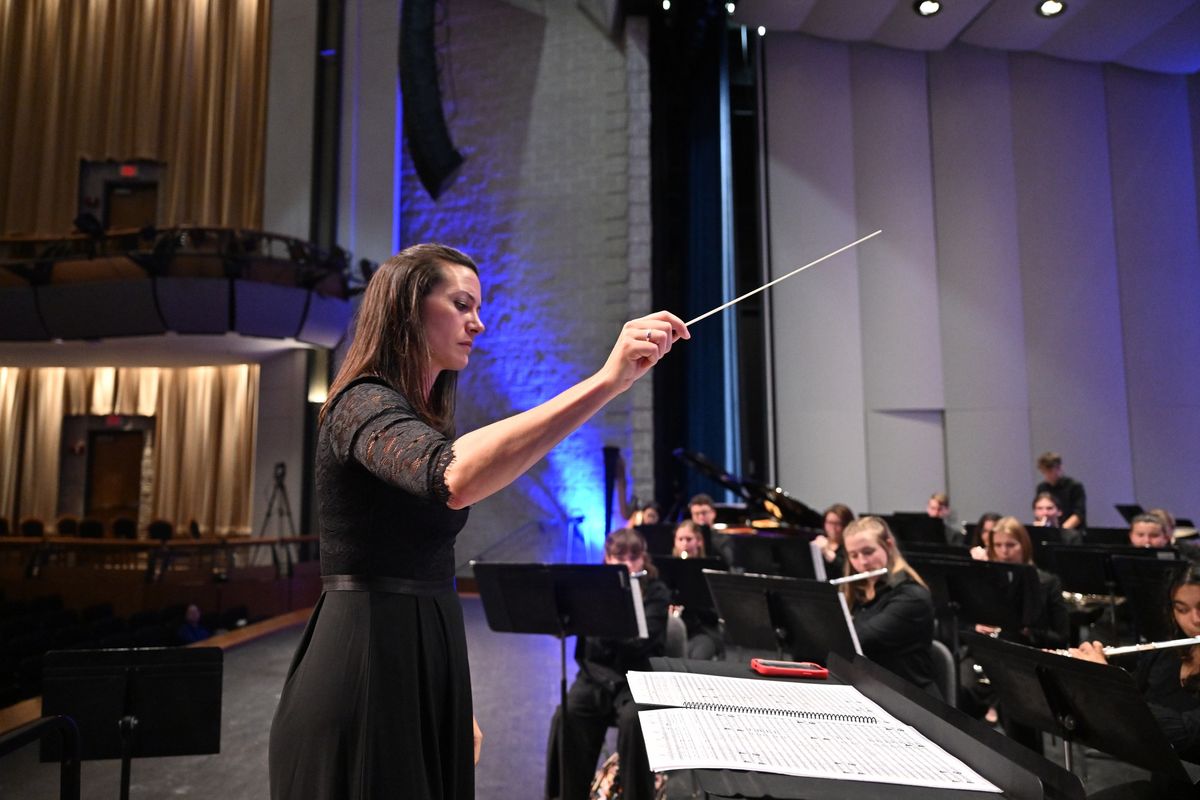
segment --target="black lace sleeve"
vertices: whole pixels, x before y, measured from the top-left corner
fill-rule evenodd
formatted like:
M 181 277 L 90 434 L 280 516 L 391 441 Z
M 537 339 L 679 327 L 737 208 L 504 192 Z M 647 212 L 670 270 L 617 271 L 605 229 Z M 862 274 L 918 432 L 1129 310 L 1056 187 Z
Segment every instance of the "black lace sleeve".
M 445 471 L 454 458 L 453 442 L 419 418 L 403 395 L 384 385 L 372 382 L 353 384 L 344 392 L 330 412 L 329 431 L 335 456 L 343 465 L 352 459 L 379 479 L 412 495 L 445 504 L 451 497 L 445 481 Z

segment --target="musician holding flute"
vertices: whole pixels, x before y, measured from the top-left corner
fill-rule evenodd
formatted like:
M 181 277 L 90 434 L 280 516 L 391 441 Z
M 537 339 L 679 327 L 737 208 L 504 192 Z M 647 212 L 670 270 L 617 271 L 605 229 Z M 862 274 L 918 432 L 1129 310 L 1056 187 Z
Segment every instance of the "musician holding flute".
M 1187 646 L 1156 647 L 1140 654 L 1134 676 L 1154 717 L 1181 759 L 1200 763 L 1200 643 Z M 1179 633 L 1186 637 L 1200 637 L 1200 565 L 1193 565 L 1170 587 L 1168 612 Z M 1079 647 L 1068 650 L 1071 656 L 1103 664 L 1109 663 L 1101 642 L 1083 642 Z
M 932 647 L 934 616 L 932 597 L 925 583 L 899 552 L 894 538 L 885 521 L 878 517 L 868 516 L 853 521 L 844 529 L 843 540 L 847 576 L 887 568 L 887 573 L 844 583 L 841 587 L 851 612 L 856 633 L 864 655 L 871 660 L 937 697 L 941 696 L 933 678 Z

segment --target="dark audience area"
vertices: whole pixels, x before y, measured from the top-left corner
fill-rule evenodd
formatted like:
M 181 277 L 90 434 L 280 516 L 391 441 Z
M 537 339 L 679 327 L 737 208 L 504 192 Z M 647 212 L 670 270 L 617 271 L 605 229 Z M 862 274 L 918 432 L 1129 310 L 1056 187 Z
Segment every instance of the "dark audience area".
M 116 615 L 112 603 L 95 604 L 79 609 L 65 608 L 61 595 L 49 594 L 26 600 L 6 600 L 0 594 L 0 708 L 40 694 L 43 656 L 49 651 L 146 647 L 174 647 L 198 641 L 196 630 L 202 630 L 207 635 L 240 627 L 256 620 L 244 604 L 223 610 L 198 613 L 195 622 L 188 620 L 188 606 L 181 603 L 136 612 L 126 616 Z

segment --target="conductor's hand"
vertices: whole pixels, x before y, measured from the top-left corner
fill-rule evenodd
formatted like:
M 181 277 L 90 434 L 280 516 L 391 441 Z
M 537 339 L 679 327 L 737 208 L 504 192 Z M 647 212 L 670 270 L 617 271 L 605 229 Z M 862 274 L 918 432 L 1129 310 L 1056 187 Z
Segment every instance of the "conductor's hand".
M 602 374 L 619 392 L 623 392 L 652 367 L 669 351 L 676 340 L 690 338 L 690 334 L 682 320 L 668 311 L 660 311 L 628 322 L 624 326 L 602 370 Z
M 474 716 L 473 717 L 473 735 L 474 757 L 474 763 L 478 764 L 479 761 L 483 735 Z
M 1084 641 L 1076 648 L 1072 648 L 1068 651 L 1070 656 L 1074 658 L 1078 658 L 1102 664 L 1107 664 L 1108 662 L 1103 650 L 1103 646 L 1099 641 L 1089 642 Z

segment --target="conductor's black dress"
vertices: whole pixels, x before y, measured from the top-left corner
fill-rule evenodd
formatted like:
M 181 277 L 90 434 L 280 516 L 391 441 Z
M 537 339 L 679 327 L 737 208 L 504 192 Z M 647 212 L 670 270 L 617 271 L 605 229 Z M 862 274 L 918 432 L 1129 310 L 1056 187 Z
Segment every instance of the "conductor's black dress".
M 327 412 L 318 437 L 315 480 L 320 506 L 320 553 L 324 588 L 291 665 L 272 727 L 269 750 L 271 795 L 278 800 L 357 800 L 361 798 L 405 798 L 409 800 L 457 800 L 474 796 L 472 704 L 462 612 L 454 586 L 454 539 L 465 523 L 467 510 L 450 510 L 444 472 L 453 458 L 452 442 L 419 419 L 403 396 L 375 379 L 359 379 L 344 390 Z

